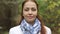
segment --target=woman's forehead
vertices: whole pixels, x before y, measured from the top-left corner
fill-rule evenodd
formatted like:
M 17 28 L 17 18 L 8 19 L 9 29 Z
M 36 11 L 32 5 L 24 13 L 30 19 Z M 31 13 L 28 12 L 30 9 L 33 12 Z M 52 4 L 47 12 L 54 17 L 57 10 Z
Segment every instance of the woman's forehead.
M 30 1 L 27 2 L 23 5 L 26 7 L 32 7 L 30 6 L 35 7 L 36 7 L 36 4 L 34 2 Z

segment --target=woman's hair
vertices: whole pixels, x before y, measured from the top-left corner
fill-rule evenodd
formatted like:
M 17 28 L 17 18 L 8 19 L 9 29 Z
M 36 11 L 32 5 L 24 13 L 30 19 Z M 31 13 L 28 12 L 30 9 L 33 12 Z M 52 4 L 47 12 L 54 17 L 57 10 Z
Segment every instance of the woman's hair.
M 43 17 L 39 16 L 39 14 L 37 14 L 37 17 L 41 23 L 41 32 L 40 30 L 41 34 L 46 34 L 46 31 L 44 27 L 44 21 L 43 23 L 42 18 Z M 21 21 L 25 18 L 23 16 L 23 12 L 24 4 L 29 1 L 29 0 L 28 0 L 25 0 L 22 4 L 22 8 L 21 15 L 20 23 L 21 25 Z M 38 10 L 38 5 L 36 1 L 35 0 L 31 0 L 30 1 L 34 2 L 36 5 Z

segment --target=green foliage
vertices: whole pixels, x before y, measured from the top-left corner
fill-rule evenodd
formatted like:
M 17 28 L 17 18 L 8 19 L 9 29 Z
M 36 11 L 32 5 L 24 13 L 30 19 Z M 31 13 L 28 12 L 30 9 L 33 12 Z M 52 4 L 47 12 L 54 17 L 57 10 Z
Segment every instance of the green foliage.
M 60 34 L 60 24 L 59 26 L 60 22 L 60 0 L 49 0 L 45 1 L 42 1 L 40 5 L 41 7 L 44 7 L 39 9 L 43 11 L 40 11 L 41 16 L 42 15 L 46 25 L 50 27 L 53 32 L 57 34 L 57 33 Z M 41 6 L 41 5 L 42 5 L 43 6 Z
M 60 0 L 36 0 L 39 6 L 39 13 L 43 17 L 43 19 L 46 26 L 50 27 L 51 28 L 52 34 L 60 34 Z M 6 13 L 4 13 L 5 12 L 5 7 L 8 9 L 9 6 L 9 9 L 11 9 L 11 17 L 8 18 L 11 19 L 11 20 L 13 22 L 12 25 L 15 24 L 16 21 L 19 21 L 20 13 L 21 13 L 21 9 L 22 9 L 22 3 L 24 0 L 0 0 L 0 16 L 2 16 L 2 17 L 0 17 L 2 19 L 2 18 L 7 19 L 8 17 L 7 18 L 5 14 L 7 14 L 8 15 L 10 12 L 7 14 L 7 12 Z M 15 6 L 14 4 L 16 4 L 15 2 L 17 2 L 19 11 L 15 12 L 15 10 L 14 10 L 15 8 L 13 8 Z M 6 34 L 7 34 L 7 31 Z M 10 3 L 10 2 L 12 2 Z M 5 6 L 5 5 L 7 5 Z M 17 13 L 19 13 L 17 14 Z M 3 2 L 3 3 L 2 2 Z M 5 2 L 5 3 L 4 2 Z M 2 3 L 2 4 L 1 3 Z M 3 5 L 3 6 L 2 6 Z M 3 10 L 2 10 L 3 9 Z M 2 10 L 2 11 L 1 10 Z M 10 11 L 10 10 L 9 11 Z M 4 11 L 4 12 L 3 11 Z M 9 15 L 10 16 L 10 15 Z M 0 24 L 1 24 L 1 23 Z

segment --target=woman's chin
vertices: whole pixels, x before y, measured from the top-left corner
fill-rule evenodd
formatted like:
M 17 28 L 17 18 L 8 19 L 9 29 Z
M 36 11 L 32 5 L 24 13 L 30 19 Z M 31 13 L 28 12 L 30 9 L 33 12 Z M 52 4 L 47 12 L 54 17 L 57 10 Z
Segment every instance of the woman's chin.
M 29 19 L 28 22 L 33 22 L 34 20 L 33 19 Z

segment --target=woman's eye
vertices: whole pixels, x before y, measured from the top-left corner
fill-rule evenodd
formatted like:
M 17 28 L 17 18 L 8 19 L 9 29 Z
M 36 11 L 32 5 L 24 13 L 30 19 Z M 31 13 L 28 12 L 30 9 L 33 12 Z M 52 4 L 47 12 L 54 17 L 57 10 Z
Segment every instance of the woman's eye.
M 36 9 L 35 8 L 31 8 L 32 11 L 36 11 Z
M 25 11 L 29 11 L 28 7 L 27 9 L 26 7 Z

